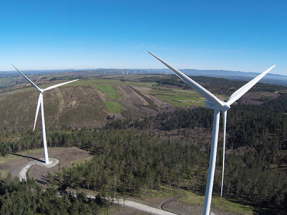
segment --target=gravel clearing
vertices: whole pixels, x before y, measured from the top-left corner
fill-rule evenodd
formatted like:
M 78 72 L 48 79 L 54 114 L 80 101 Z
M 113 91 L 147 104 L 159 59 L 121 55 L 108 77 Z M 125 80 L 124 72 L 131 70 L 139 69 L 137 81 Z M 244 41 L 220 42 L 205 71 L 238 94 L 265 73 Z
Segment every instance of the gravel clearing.
M 71 161 L 76 161 L 80 162 L 93 157 L 86 151 L 75 147 L 63 148 L 53 147 L 55 148 L 48 148 L 49 158 L 53 158 L 59 160 L 59 163 L 54 166 L 50 168 L 46 168 L 45 166 L 33 165 L 29 167 L 28 176 L 35 179 L 39 183 L 42 185 L 47 185 L 47 179 L 48 171 L 51 173 L 59 171 L 59 169 L 63 167 L 67 167 L 71 166 Z M 0 167 L 1 170 L 6 170 L 10 172 L 13 177 L 18 177 L 21 170 L 30 162 L 43 162 L 44 155 L 42 150 L 36 153 L 23 155 L 17 154 L 19 157 L 13 160 L 3 164 Z

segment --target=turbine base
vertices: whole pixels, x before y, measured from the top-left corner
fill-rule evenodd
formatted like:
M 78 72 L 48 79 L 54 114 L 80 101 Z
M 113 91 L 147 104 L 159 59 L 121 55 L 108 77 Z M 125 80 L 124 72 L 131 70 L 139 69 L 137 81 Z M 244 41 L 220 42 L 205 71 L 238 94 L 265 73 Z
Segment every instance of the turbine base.
M 50 168 L 58 164 L 59 162 L 59 160 L 54 158 L 49 158 L 49 163 L 47 164 L 44 162 L 45 163 L 37 162 L 37 165 L 42 166 L 46 166 L 44 167 Z M 39 158 L 44 161 L 46 159 L 43 158 Z

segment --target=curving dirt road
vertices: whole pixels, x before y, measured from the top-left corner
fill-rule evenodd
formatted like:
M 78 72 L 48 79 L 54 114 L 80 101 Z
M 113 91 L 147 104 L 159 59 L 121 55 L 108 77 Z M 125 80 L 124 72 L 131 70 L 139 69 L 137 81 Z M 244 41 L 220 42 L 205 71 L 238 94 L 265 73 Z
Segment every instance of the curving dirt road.
M 139 210 L 153 214 L 160 215 L 177 215 L 174 213 L 168 212 L 163 210 L 146 205 L 139 203 L 128 200 L 118 199 L 114 199 L 113 202 L 115 204 L 119 204 L 117 205 L 129 207 Z

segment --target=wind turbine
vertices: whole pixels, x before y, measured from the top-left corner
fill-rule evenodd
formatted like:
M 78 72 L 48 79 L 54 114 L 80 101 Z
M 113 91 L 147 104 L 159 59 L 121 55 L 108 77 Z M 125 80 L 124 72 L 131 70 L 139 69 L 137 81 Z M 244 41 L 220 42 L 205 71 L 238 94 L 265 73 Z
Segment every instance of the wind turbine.
M 155 55 L 153 53 L 149 52 L 152 55 L 166 66 L 176 74 L 180 78 L 187 84 L 191 87 L 206 99 L 205 105 L 207 108 L 214 109 L 214 117 L 212 138 L 211 147 L 208 176 L 205 197 L 203 213 L 205 215 L 209 215 L 212 195 L 214 177 L 216 161 L 217 147 L 218 139 L 218 135 L 220 116 L 220 111 L 224 112 L 223 113 L 223 130 L 224 134 L 223 147 L 223 159 L 222 182 L 223 187 L 224 166 L 225 158 L 225 144 L 226 126 L 227 112 L 230 108 L 231 103 L 232 104 L 240 98 L 251 88 L 260 80 L 272 69 L 276 66 L 274 65 L 250 81 L 232 94 L 227 102 L 220 101 L 219 99 L 203 87 L 183 73 L 178 70 Z M 221 196 L 222 194 L 222 186 L 221 188 Z
M 78 79 L 71 81 L 66 82 L 59 84 L 55 84 L 57 85 L 50 86 L 44 89 L 41 89 L 36 85 L 26 76 L 12 64 L 13 67 L 29 82 L 39 91 L 39 96 L 36 111 L 33 130 L 34 132 L 35 128 L 39 111 L 40 105 L 41 107 L 41 112 L 42 130 L 43 146 L 44 150 L 45 162 L 46 165 L 50 164 L 47 147 L 46 136 L 45 126 L 44 111 L 43 96 L 43 92 L 69 83 L 79 80 L 80 79 Z

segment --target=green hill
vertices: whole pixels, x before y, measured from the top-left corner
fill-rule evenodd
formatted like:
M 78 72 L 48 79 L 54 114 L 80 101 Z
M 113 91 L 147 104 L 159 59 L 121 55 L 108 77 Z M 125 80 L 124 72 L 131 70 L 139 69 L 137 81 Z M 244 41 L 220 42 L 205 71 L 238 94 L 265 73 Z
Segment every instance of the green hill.
M 176 77 L 170 76 L 134 76 L 125 77 L 121 76 L 105 76 L 105 78 L 96 77 L 88 79 L 83 79 L 65 86 L 48 91 L 44 93 L 44 104 L 46 125 L 48 129 L 50 127 L 60 128 L 64 126 L 77 127 L 101 127 L 106 124 L 107 118 L 124 119 L 141 119 L 145 117 L 168 111 L 172 111 L 178 108 L 194 106 L 204 106 L 204 99 L 193 90 L 192 90 Z M 0 90 L 0 123 L 0 132 L 6 131 L 31 130 L 33 125 L 38 96 L 38 92 L 28 83 L 23 83 L 14 86 L 5 88 Z M 282 91 L 287 89 L 287 88 L 264 84 L 259 84 L 256 89 L 245 95 L 240 101 L 244 104 L 262 104 L 263 102 L 279 97 L 278 89 Z M 221 99 L 226 100 L 230 94 L 244 83 L 227 80 L 227 86 L 223 85 L 224 79 L 197 77 L 193 77 Z M 51 79 L 44 77 L 32 76 L 38 85 L 42 88 L 65 81 L 60 77 Z M 40 117 L 38 116 L 37 128 L 41 128 Z M 22 80 L 17 77 L 18 82 L 22 82 Z M 67 78 L 75 78 L 68 76 Z
M 162 102 L 154 96 L 148 94 L 151 89 L 150 83 L 136 84 L 127 84 L 127 82 L 122 82 L 118 80 L 92 79 L 90 80 L 83 80 L 58 88 L 48 91 L 44 93 L 44 105 L 46 125 L 49 129 L 49 127 L 61 128 L 62 126 L 79 127 L 100 127 L 105 124 L 107 116 L 114 117 L 120 119 L 131 118 L 141 118 L 161 112 L 165 110 L 173 110 L 172 106 Z M 0 131 L 8 130 L 31 130 L 33 125 L 38 96 L 37 90 L 27 84 L 22 84 L 9 88 L 5 88 L 0 91 L 0 119 L 2 122 L 0 125 Z M 39 86 L 43 88 L 56 83 L 54 81 Z M 41 128 L 40 116 L 38 116 L 37 128 Z

